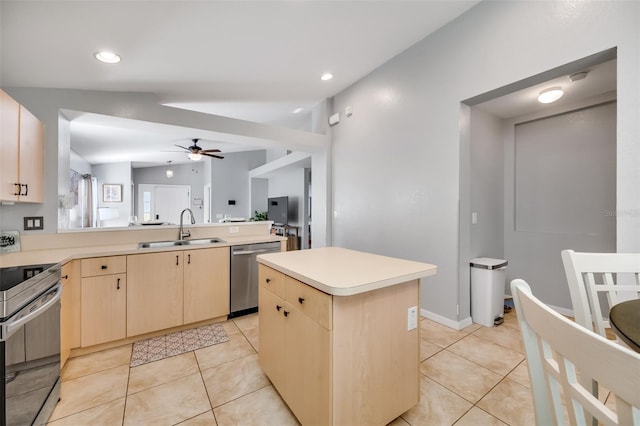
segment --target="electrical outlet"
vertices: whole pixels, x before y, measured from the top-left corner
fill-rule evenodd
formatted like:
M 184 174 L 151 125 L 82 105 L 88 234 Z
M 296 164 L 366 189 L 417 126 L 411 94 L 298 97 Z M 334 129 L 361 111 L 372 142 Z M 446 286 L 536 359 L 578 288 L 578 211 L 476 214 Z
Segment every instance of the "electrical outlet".
M 231 226 L 233 227 L 229 227 L 229 233 L 239 233 L 239 227 L 235 226 Z
M 44 217 L 41 216 L 37 217 L 24 217 L 24 230 L 42 230 L 43 228 L 43 218 Z
M 408 309 L 407 326 L 407 330 L 409 331 L 414 329 L 417 328 L 418 321 L 417 306 L 413 306 Z

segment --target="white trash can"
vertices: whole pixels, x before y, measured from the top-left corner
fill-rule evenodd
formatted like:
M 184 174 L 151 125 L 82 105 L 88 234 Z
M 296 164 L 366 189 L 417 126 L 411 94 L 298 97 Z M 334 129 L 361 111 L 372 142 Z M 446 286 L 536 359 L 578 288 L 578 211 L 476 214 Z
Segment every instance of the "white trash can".
M 484 258 L 476 258 L 471 260 L 471 313 L 473 322 L 487 327 L 491 327 L 502 322 L 504 314 L 505 273 L 508 262 L 502 259 Z M 501 319 L 496 321 L 497 317 Z

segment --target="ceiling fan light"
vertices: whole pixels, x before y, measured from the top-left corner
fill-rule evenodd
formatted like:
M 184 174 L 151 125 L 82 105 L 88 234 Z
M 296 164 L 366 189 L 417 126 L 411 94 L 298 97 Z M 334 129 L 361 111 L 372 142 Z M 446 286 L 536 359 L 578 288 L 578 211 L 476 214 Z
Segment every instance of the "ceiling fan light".
M 538 97 L 538 102 L 545 104 L 555 102 L 563 96 L 563 90 L 559 87 L 551 87 L 553 88 L 546 89 L 541 92 Z
M 189 159 L 193 161 L 199 161 L 202 157 L 202 155 L 198 153 L 189 153 L 188 156 Z

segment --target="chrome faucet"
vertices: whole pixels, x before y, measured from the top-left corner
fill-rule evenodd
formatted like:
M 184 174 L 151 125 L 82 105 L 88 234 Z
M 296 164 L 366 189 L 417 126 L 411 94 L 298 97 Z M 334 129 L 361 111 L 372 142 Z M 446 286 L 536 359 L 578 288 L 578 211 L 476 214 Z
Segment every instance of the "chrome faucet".
M 191 224 L 196 224 L 195 219 L 192 211 L 190 208 L 186 208 L 181 212 L 180 217 L 179 238 L 179 240 L 183 240 L 187 237 L 191 236 L 190 232 L 187 228 L 185 231 L 183 224 L 183 217 L 184 213 L 188 211 L 191 217 Z

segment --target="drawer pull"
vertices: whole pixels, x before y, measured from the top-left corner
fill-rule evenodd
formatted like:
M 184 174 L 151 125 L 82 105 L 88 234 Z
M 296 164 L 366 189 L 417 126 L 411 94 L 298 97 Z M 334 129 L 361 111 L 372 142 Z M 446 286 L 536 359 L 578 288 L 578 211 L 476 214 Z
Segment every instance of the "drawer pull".
M 120 280 L 122 279 L 118 278 L 117 281 L 117 288 L 119 291 L 120 287 Z
M 271 279 L 270 278 L 266 278 L 265 282 L 266 280 L 266 283 L 270 283 L 271 281 Z
M 61 279 L 66 279 L 64 280 L 68 279 L 68 275 L 63 275 L 65 276 L 61 276 Z
M 277 312 L 278 310 L 279 312 L 282 308 L 282 306 L 278 305 L 276 305 Z
M 104 270 L 108 269 L 107 268 L 107 265 L 101 265 L 101 269 Z
M 284 312 L 284 316 L 287 317 L 288 317 L 289 313 L 290 312 L 285 310 Z
M 305 299 L 301 297 L 299 297 L 298 300 L 300 304 L 304 304 L 303 303 Z

